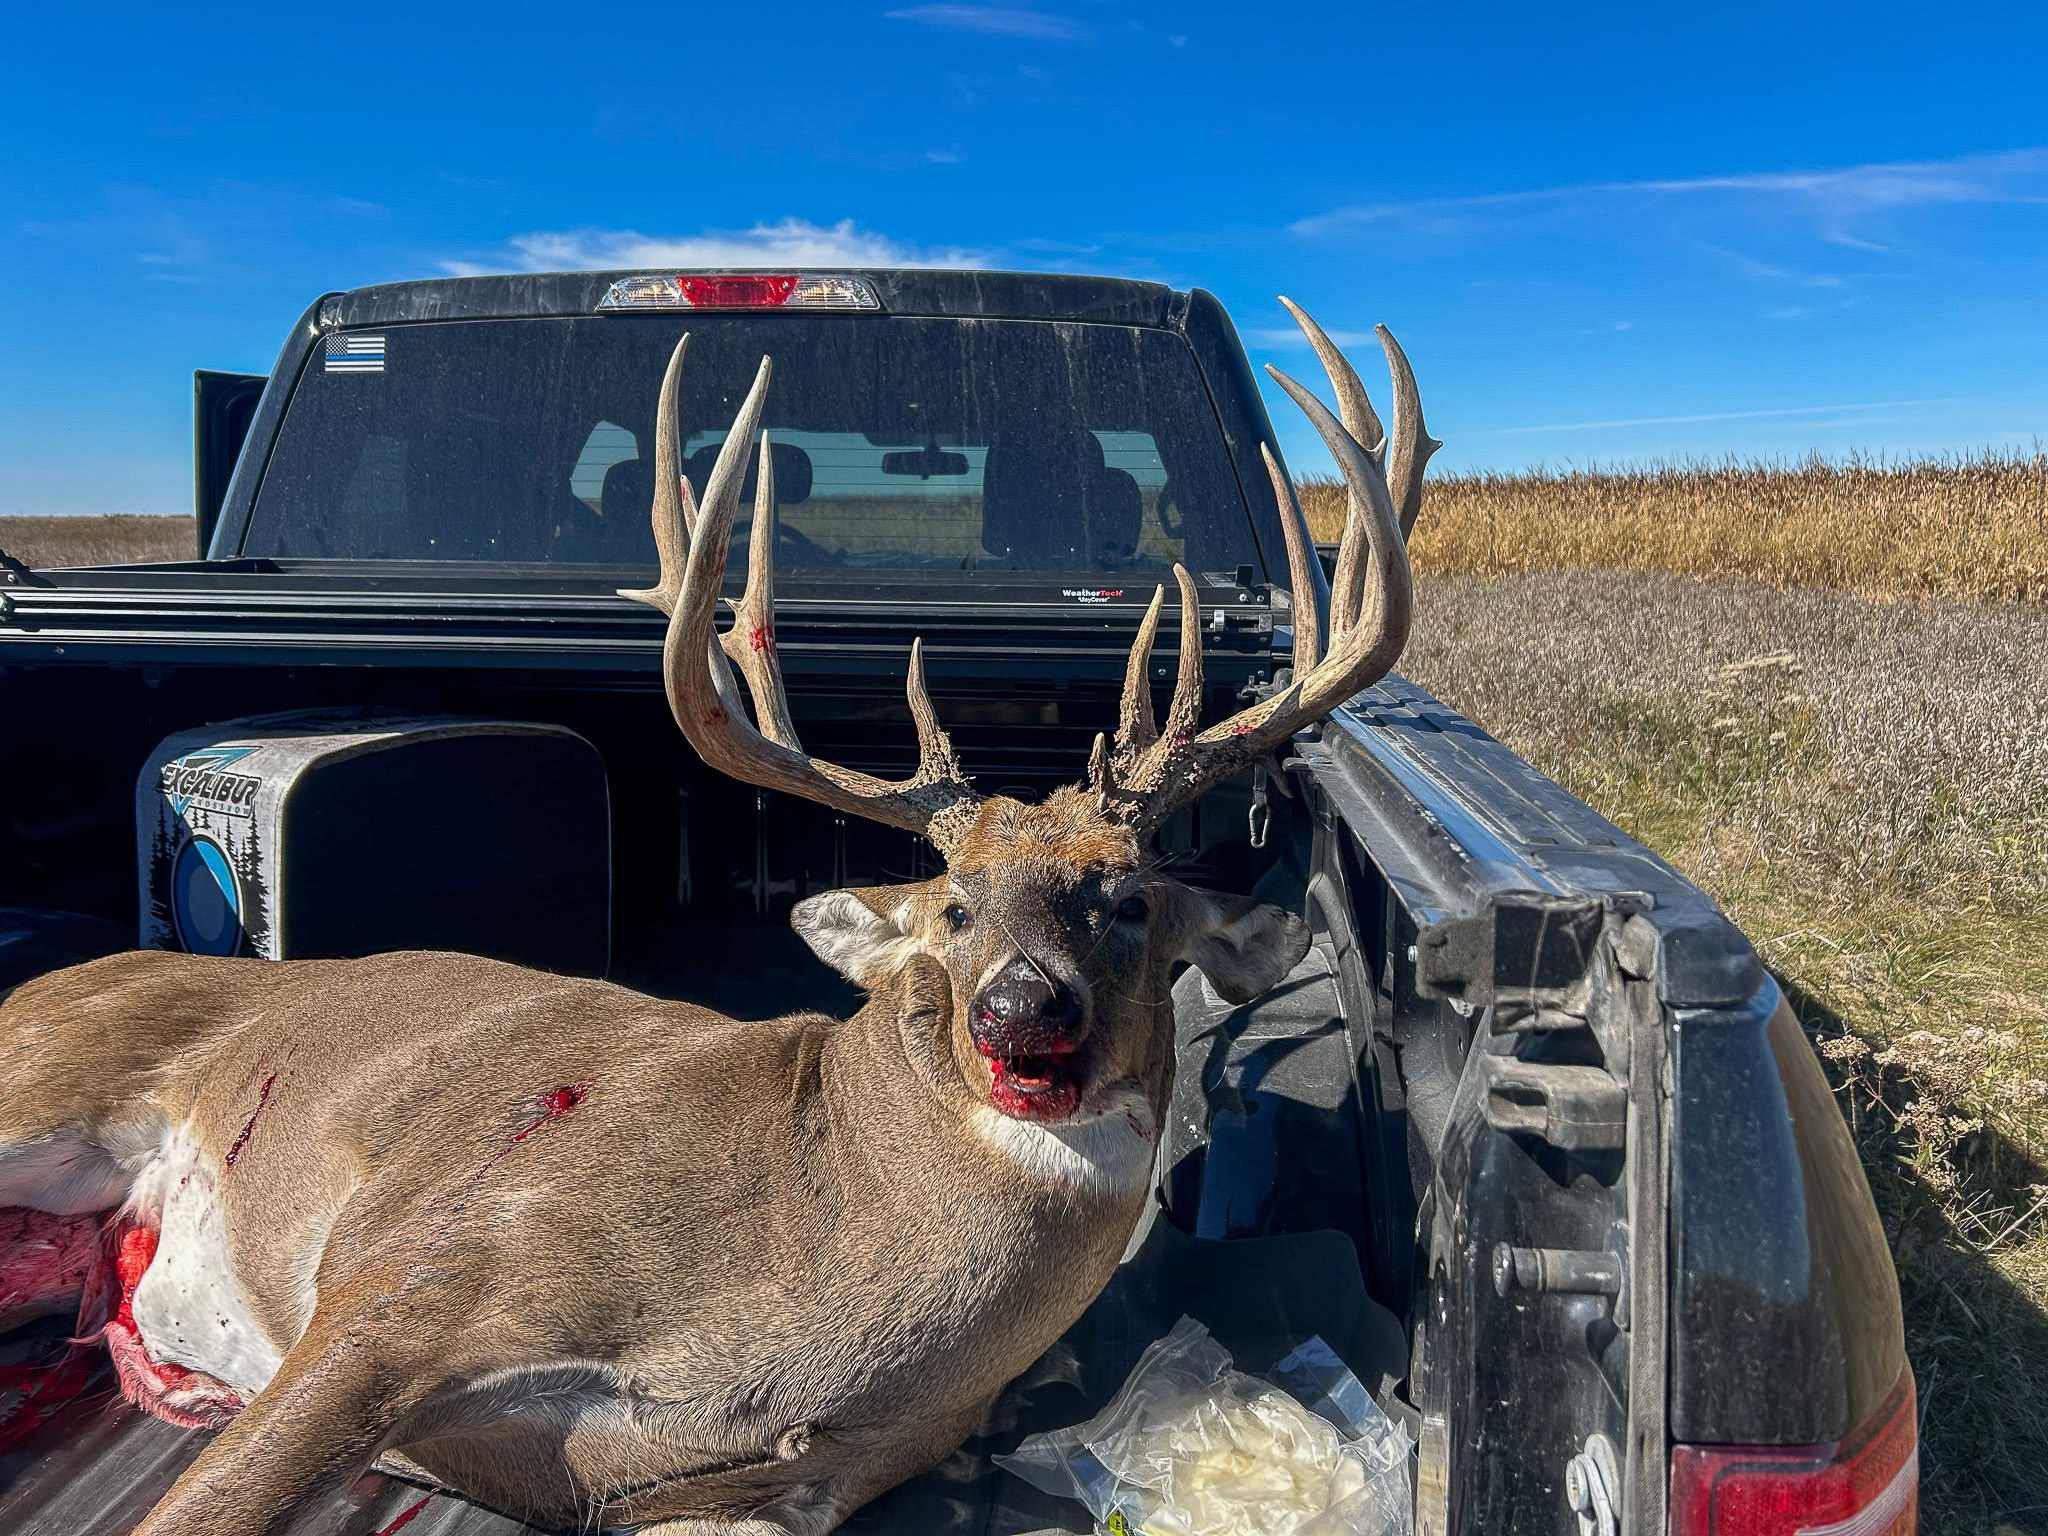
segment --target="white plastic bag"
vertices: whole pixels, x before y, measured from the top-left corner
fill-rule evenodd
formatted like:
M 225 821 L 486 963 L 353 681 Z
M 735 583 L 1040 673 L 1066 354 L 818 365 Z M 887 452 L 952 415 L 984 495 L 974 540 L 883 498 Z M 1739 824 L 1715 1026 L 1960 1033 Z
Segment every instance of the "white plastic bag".
M 1230 1356 L 1198 1322 L 1184 1316 L 1166 1336 L 1149 1346 L 1111 1402 L 1088 1423 L 1027 1438 L 1013 1455 L 995 1457 L 997 1463 L 1049 1493 L 1079 1499 L 1113 1536 L 1410 1536 L 1409 1437 L 1381 1411 L 1355 1377 L 1318 1336 L 1299 1347 L 1262 1379 L 1235 1370 Z

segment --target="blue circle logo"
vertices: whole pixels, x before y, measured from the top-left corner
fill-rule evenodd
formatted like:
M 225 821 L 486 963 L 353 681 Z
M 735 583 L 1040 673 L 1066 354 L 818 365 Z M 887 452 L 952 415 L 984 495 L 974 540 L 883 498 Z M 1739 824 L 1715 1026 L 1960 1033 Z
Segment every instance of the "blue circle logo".
M 211 839 L 195 833 L 181 847 L 174 862 L 171 879 L 173 913 L 180 945 L 187 953 L 232 957 L 243 945 L 242 895 L 237 877 L 223 849 Z

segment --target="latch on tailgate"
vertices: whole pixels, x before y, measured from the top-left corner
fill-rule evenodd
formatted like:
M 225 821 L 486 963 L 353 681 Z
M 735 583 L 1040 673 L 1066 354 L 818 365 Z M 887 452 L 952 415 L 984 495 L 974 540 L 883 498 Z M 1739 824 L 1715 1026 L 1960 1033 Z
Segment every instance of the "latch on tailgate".
M 1484 1090 L 1483 1113 L 1487 1124 L 1497 1131 L 1531 1133 L 1564 1150 L 1619 1150 L 1625 1143 L 1627 1088 L 1602 1067 L 1537 1063 L 1487 1054 L 1479 1062 Z
M 1592 967 L 1608 910 L 1604 902 L 1527 892 L 1499 895 L 1478 915 L 1443 919 L 1421 930 L 1416 944 L 1416 986 L 1422 996 L 1445 998 L 1469 1007 L 1494 1006 L 1494 1029 L 1576 1027 L 1584 1023 Z

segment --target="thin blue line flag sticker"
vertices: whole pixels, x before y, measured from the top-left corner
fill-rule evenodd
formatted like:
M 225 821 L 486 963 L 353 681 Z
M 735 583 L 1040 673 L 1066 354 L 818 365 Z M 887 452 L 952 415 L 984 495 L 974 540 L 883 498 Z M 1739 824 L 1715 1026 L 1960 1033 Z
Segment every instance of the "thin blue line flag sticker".
M 331 334 L 325 340 L 325 372 L 330 373 L 380 373 L 385 371 L 385 339 L 383 335 L 345 334 Z

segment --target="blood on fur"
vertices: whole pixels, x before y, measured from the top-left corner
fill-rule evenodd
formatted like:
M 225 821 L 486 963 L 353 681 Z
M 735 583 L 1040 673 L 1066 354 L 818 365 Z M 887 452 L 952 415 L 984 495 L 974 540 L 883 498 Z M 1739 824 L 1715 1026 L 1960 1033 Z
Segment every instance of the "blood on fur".
M 224 1162 L 226 1168 L 232 1168 L 253 1135 L 257 1122 L 267 1105 L 277 1074 L 272 1072 L 262 1083 L 257 1104 L 248 1121 L 242 1128 L 225 1155 Z
M 538 1111 L 536 1116 L 508 1139 L 505 1145 L 493 1153 L 476 1172 L 472 1180 L 479 1180 L 516 1145 L 525 1141 L 543 1126 L 564 1117 L 584 1102 L 596 1079 L 590 1078 L 577 1083 L 561 1085 L 542 1094 L 529 1103 Z

